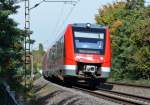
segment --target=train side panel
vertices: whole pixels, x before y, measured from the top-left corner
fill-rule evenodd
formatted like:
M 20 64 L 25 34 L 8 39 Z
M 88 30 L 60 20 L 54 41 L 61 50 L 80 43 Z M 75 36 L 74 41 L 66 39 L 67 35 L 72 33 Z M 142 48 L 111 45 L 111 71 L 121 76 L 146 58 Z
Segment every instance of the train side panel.
M 111 60 L 111 49 L 110 38 L 110 34 L 108 26 L 106 29 L 106 39 L 105 46 L 106 44 L 105 49 L 104 61 L 101 66 L 101 77 L 106 78 L 108 78 L 110 74 Z
M 55 77 L 53 76 L 57 77 L 60 77 L 60 79 L 64 79 L 62 78 L 64 73 L 63 71 L 64 65 L 64 36 L 63 36 L 57 41 L 58 42 L 54 44 L 47 52 L 44 58 L 43 63 L 43 75 L 46 77 Z
M 65 53 L 65 55 L 64 59 L 65 57 L 64 62 L 64 75 L 67 76 L 67 75 L 70 76 L 68 75 L 72 76 L 70 75 L 75 76 L 76 74 L 76 63 L 74 59 L 75 54 L 74 56 L 74 50 L 73 37 L 72 32 L 73 34 L 72 30 L 71 25 L 69 25 L 66 31 L 64 39 L 65 39 L 65 51 L 64 49 Z

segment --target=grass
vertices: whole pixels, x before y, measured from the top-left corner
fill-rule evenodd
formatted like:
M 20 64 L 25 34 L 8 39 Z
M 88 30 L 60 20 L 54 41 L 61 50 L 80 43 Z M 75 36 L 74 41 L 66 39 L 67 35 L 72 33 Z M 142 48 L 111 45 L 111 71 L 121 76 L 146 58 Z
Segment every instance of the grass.
M 133 85 L 137 85 L 150 86 L 150 79 L 146 80 L 143 79 L 137 80 L 124 79 L 120 80 L 122 79 L 118 80 L 113 79 L 115 78 L 110 78 L 106 81 L 110 82 L 123 83 L 132 84 Z

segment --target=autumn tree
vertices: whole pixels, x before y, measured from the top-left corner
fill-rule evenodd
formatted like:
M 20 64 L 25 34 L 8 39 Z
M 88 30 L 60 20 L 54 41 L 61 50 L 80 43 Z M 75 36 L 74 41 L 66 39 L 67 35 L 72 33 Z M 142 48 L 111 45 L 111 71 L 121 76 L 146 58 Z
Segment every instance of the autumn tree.
M 38 50 L 41 56 L 45 55 L 44 54 L 44 48 L 42 43 L 40 43 L 39 46 L 39 50 Z
M 99 13 L 95 18 L 97 23 L 100 24 L 107 25 L 110 27 L 112 43 L 112 51 L 113 55 L 112 62 L 112 76 L 117 79 L 129 78 L 132 79 L 146 79 L 150 78 L 150 50 L 150 45 L 149 47 L 150 39 L 150 8 L 148 7 L 144 7 L 144 0 L 127 0 L 127 2 L 117 2 L 112 4 L 106 5 L 101 9 L 99 9 Z
M 44 53 L 45 53 L 44 48 L 42 43 L 39 44 L 39 49 L 37 50 L 33 50 L 32 54 L 33 53 L 34 65 L 34 69 L 37 73 L 41 68 L 42 70 L 42 65 Z

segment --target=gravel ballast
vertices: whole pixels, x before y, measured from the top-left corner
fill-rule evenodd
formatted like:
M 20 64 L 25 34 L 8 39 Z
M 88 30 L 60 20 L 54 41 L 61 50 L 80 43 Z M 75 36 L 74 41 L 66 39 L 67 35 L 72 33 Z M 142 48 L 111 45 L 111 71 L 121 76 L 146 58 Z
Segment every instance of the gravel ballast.
M 118 85 L 114 85 L 112 90 L 115 91 L 125 93 L 136 95 L 145 97 L 149 97 L 150 99 L 150 88 L 141 88 L 129 86 Z
M 42 78 L 41 78 L 37 80 L 36 80 L 34 84 L 35 88 L 36 98 L 36 105 L 118 105 L 120 104 L 116 103 L 106 100 L 98 98 L 82 92 L 80 91 L 75 90 L 70 88 L 64 87 L 50 82 Z

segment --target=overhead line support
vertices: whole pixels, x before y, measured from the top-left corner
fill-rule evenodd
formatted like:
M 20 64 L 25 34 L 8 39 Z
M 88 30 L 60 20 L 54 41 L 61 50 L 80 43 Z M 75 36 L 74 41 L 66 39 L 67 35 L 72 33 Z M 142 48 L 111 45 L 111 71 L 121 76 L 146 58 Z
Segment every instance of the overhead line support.
M 24 46 L 25 54 L 25 58 L 24 63 L 25 61 L 24 65 L 25 73 L 24 71 L 25 75 L 25 88 L 27 85 L 27 70 L 30 69 L 31 69 L 31 59 L 30 44 L 31 44 L 30 41 L 31 40 L 30 37 L 31 33 L 30 26 L 30 10 L 35 8 L 39 6 L 41 3 L 46 2 L 56 2 L 71 3 L 75 3 L 76 5 L 77 1 L 73 0 L 58 0 L 54 1 L 54 0 L 52 1 L 48 0 L 44 0 L 36 4 L 32 7 L 30 9 L 30 0 L 22 0 L 25 1 L 25 31 Z
M 30 53 L 31 55 L 30 50 L 30 33 L 31 35 L 30 26 L 30 1 L 29 0 L 25 0 L 25 32 L 24 45 L 25 55 L 24 68 L 25 72 L 24 70 L 25 76 L 25 87 L 27 87 L 27 70 L 30 69 L 31 64 L 31 60 Z

